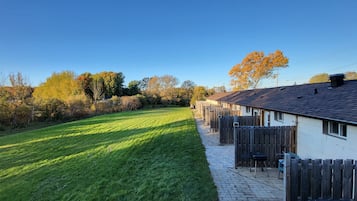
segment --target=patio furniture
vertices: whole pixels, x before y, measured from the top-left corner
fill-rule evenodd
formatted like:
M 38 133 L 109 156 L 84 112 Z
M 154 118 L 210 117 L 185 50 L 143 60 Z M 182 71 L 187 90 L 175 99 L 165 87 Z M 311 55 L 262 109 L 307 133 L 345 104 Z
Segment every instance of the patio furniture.
M 278 162 L 278 178 L 280 178 L 280 173 L 284 173 L 284 166 L 285 162 L 284 159 L 279 159 Z M 298 159 L 300 158 L 296 153 L 290 152 L 285 153 L 283 154 L 289 154 L 291 159 Z
M 261 164 L 262 162 L 264 166 L 261 167 L 261 170 L 264 171 L 264 168 L 265 166 L 266 170 L 268 176 L 269 178 L 269 174 L 267 170 L 267 166 L 266 163 L 267 159 L 267 155 L 259 152 L 255 152 L 257 153 L 252 153 L 251 155 L 251 159 L 252 159 L 254 163 L 254 168 L 255 174 L 254 176 L 256 177 L 257 168 L 259 161 Z M 252 168 L 251 166 L 250 170 L 250 172 Z

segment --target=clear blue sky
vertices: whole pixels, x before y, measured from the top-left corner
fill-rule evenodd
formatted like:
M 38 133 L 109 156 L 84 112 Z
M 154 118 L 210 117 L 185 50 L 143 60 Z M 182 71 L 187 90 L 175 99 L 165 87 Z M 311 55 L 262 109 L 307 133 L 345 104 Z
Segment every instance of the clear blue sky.
M 70 70 L 78 74 L 85 72 L 94 73 L 104 71 L 123 72 L 126 82 L 156 75 L 160 76 L 167 74 L 176 76 L 180 81 L 191 80 L 197 84 L 210 87 L 224 85 L 229 86 L 230 79 L 228 72 L 232 66 L 240 62 L 249 53 L 256 50 L 268 53 L 280 48 L 290 60 L 288 68 L 279 70 L 279 85 L 287 85 L 307 82 L 310 77 L 319 73 L 336 73 L 350 71 L 357 71 L 357 0 L 337 0 L 267 1 L 263 0 L 251 1 L 169 0 L 92 1 L 88 0 L 46 0 L 42 1 L 32 0 L 0 0 L 0 76 L 5 77 L 10 73 L 20 72 L 35 86 L 44 81 L 54 72 Z M 275 80 L 262 82 L 262 87 L 277 85 Z

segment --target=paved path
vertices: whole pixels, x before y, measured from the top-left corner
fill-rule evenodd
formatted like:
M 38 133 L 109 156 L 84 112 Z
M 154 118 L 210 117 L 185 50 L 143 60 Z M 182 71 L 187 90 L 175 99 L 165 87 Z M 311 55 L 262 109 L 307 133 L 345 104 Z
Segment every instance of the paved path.
M 220 146 L 218 135 L 217 133 L 210 133 L 208 127 L 204 126 L 202 120 L 196 119 L 197 127 L 201 137 L 202 142 L 206 149 L 206 155 L 209 165 L 210 170 L 218 191 L 220 201 L 278 201 L 283 200 L 283 180 L 277 178 L 277 169 L 268 169 L 269 177 L 266 171 L 265 172 L 257 171 L 256 177 L 254 177 L 254 172 L 250 172 L 248 168 L 243 168 L 234 169 L 234 145 L 228 145 Z

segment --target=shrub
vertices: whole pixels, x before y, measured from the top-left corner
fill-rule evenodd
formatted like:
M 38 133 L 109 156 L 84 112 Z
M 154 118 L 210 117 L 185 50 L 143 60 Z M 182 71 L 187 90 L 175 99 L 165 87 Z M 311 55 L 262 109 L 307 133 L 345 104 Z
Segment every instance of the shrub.
M 9 125 L 10 125 L 10 116 L 12 112 L 11 110 L 10 112 L 10 108 L 7 102 L 3 101 L 1 102 L 0 103 L 0 124 Z
M 113 106 L 113 104 L 111 100 L 101 100 L 103 101 L 99 101 L 93 104 L 92 103 L 91 110 L 96 114 L 100 114 L 109 113 L 113 112 L 112 104 Z
M 110 99 L 112 103 L 112 106 L 111 107 L 113 112 L 118 112 L 122 109 L 120 108 L 121 102 L 120 97 L 116 96 L 112 96 L 112 98 Z
M 89 115 L 89 100 L 83 95 L 79 95 L 81 96 L 73 96 L 67 100 L 65 114 L 66 119 L 80 119 L 84 117 Z
M 137 94 L 136 97 L 139 99 L 142 106 L 143 107 L 147 105 L 149 105 L 149 103 L 146 96 L 145 96 L 141 94 Z
M 20 104 L 22 105 L 14 105 L 14 108 L 12 116 L 12 121 L 11 123 L 14 128 L 27 126 L 30 122 L 31 121 L 32 111 L 31 107 L 28 106 L 24 104 Z
M 50 100 L 39 101 L 35 102 L 35 116 L 37 120 L 48 120 L 52 121 L 55 120 L 59 120 L 63 119 L 64 113 L 66 108 L 64 102 L 61 101 L 57 99 L 48 99 Z
M 125 96 L 121 97 L 121 109 L 125 111 L 126 110 L 136 110 L 142 107 L 142 105 L 138 97 L 136 96 Z

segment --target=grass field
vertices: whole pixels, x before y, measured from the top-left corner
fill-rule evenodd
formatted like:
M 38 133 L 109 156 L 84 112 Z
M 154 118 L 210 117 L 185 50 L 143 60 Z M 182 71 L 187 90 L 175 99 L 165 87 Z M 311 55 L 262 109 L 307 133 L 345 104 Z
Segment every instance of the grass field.
M 210 174 L 204 152 L 191 112 L 188 108 L 161 108 L 163 109 L 147 110 L 110 114 L 21 133 L 0 137 L 0 200 L 87 200 L 207 200 L 217 200 L 217 192 Z

